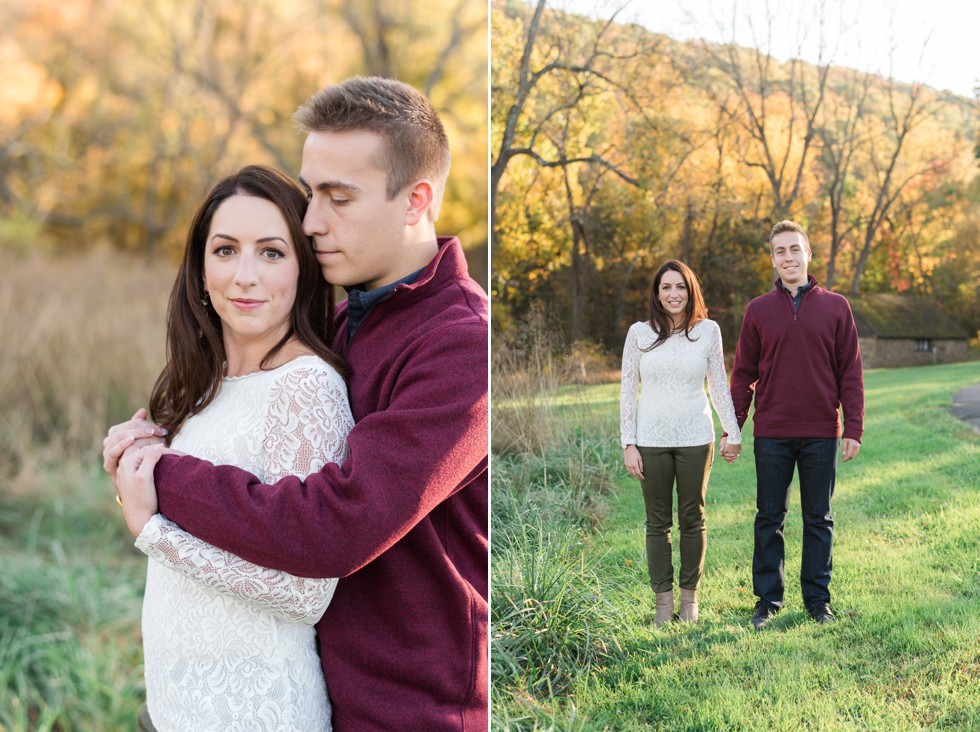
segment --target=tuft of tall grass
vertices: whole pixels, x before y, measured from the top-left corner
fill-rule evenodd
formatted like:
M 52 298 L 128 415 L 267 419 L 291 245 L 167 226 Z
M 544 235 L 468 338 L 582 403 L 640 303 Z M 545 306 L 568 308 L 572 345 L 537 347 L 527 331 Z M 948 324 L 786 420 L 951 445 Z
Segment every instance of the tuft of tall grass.
M 605 599 L 595 569 L 600 558 L 588 551 L 588 545 L 573 528 L 566 527 L 558 532 L 546 532 L 539 527 L 526 524 L 512 531 L 516 533 L 503 541 L 509 547 L 521 547 L 521 551 L 506 551 L 495 556 L 493 611 L 495 621 L 491 647 L 493 678 L 506 685 L 519 685 L 538 698 L 560 695 L 576 680 L 589 672 L 593 665 L 609 657 L 611 650 L 608 640 L 616 624 L 616 609 Z
M 593 533 L 607 517 L 613 478 L 610 455 L 618 428 L 611 419 L 598 418 L 591 406 L 575 396 L 584 377 L 600 360 L 595 348 L 564 349 L 561 334 L 540 307 L 535 307 L 510 338 L 495 337 L 493 352 L 492 472 L 491 625 L 492 728 L 496 730 L 576 730 L 585 728 L 567 706 L 555 712 L 552 702 L 581 679 L 612 662 L 622 653 L 616 638 L 622 635 L 620 616 L 605 598 L 613 589 L 606 579 L 601 580 L 594 568 L 602 559 L 591 550 Z
M 584 531 L 597 528 L 608 515 L 607 499 L 612 490 L 611 470 L 606 452 L 597 446 L 580 439 L 544 456 L 495 456 L 493 472 L 493 500 L 491 506 L 491 520 L 494 528 L 518 527 L 526 524 L 551 525 L 567 524 Z M 495 535 L 493 545 L 495 551 L 509 546 L 509 535 Z
M 524 708 L 519 712 L 505 706 L 498 692 L 491 688 L 491 729 L 495 732 L 584 732 L 594 728 L 578 715 L 574 703 L 570 703 L 566 707 L 556 711 L 531 699 L 524 700 Z
M 171 264 L 144 260 L 105 251 L 93 251 L 85 254 L 56 258 L 36 255 L 20 259 L 9 259 L 0 278 L 0 341 L 3 345 L 0 366 L 0 478 L 35 478 L 44 465 L 91 459 L 100 452 L 106 427 L 128 417 L 137 406 L 145 404 L 156 376 L 163 365 L 166 305 L 176 269 Z

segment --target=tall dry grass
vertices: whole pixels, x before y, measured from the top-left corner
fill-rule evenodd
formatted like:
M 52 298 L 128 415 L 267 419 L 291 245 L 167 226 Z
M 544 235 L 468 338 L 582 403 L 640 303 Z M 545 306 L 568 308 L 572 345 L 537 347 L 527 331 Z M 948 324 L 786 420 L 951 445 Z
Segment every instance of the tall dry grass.
M 151 262 L 108 252 L 92 252 L 84 255 L 58 258 L 35 256 L 9 262 L 0 279 L 0 475 L 7 486 L 28 481 L 49 465 L 98 459 L 106 427 L 129 416 L 136 407 L 145 404 L 154 380 L 163 364 L 166 303 L 176 270 L 172 264 Z
M 491 357 L 491 379 L 493 394 L 491 410 L 491 449 L 494 454 L 541 455 L 549 445 L 557 440 L 563 430 L 553 399 L 562 383 L 561 362 L 559 354 L 561 346 L 561 331 L 550 320 L 542 307 L 535 306 L 512 334 L 494 333 Z
M 493 492 L 493 519 L 496 527 L 521 526 L 534 515 L 533 523 L 568 520 L 577 526 L 596 527 L 605 515 L 605 496 L 611 487 L 609 446 L 614 443 L 619 428 L 611 419 L 598 417 L 592 405 L 577 397 L 594 375 L 610 375 L 608 356 L 590 344 L 565 345 L 562 331 L 542 305 L 536 303 L 512 333 L 494 335 L 491 362 L 492 394 L 491 417 L 491 450 L 494 457 Z M 600 431 L 594 430 L 597 423 L 604 425 Z

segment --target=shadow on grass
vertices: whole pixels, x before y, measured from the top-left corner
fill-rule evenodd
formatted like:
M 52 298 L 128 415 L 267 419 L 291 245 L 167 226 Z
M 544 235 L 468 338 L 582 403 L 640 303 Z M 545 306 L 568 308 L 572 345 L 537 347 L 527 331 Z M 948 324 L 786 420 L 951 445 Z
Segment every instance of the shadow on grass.
M 941 603 L 927 600 L 859 608 L 844 608 L 838 623 L 818 626 L 801 609 L 784 609 L 765 629 L 757 631 L 749 624 L 749 604 L 691 624 L 672 623 L 657 630 L 652 627 L 652 613 L 639 617 L 644 626 L 622 642 L 625 661 L 595 673 L 585 694 L 593 701 L 585 709 L 597 729 L 615 720 L 619 722 L 608 729 L 640 729 L 649 725 L 680 729 L 725 728 L 726 703 L 739 722 L 734 729 L 793 729 L 792 720 L 767 707 L 778 699 L 806 718 L 821 721 L 820 728 L 835 728 L 834 717 L 856 711 L 859 715 L 893 721 L 886 728 L 915 727 L 969 729 L 980 713 L 980 698 L 976 696 L 978 660 L 974 642 L 978 629 L 976 599 L 960 596 Z M 691 707 L 709 709 L 700 718 Z

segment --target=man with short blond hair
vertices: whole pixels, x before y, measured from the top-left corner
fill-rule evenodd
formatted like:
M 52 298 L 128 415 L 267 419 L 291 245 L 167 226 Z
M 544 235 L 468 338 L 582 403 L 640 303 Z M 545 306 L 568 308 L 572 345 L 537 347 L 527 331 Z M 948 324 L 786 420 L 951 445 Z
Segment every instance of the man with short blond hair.
M 830 604 L 834 524 L 830 506 L 836 479 L 836 456 L 841 430 L 838 408 L 842 407 L 844 417 L 842 447 L 844 463 L 854 458 L 860 450 L 864 415 L 863 374 L 856 327 L 846 298 L 821 287 L 807 271 L 812 254 L 806 231 L 794 221 L 779 221 L 770 233 L 771 260 L 777 274 L 773 289 L 748 303 L 740 333 L 731 378 L 732 398 L 740 427 L 744 424 L 754 397 L 754 446 L 757 481 L 757 508 L 753 562 L 753 588 L 758 599 L 751 622 L 758 630 L 766 626 L 783 605 L 785 584 L 783 532 L 794 470 L 798 471 L 804 528 L 800 587 L 806 608 L 813 621 L 826 624 L 835 620 Z
M 794 221 L 788 220 L 782 220 L 774 225 L 771 230 L 769 238 L 770 248 L 772 248 L 772 242 L 774 237 L 785 232 L 791 232 L 800 234 L 807 250 L 809 251 L 809 240 L 805 231 L 801 225 Z
M 341 84 L 326 87 L 314 95 L 298 109 L 293 117 L 305 133 L 362 131 L 374 133 L 382 139 L 374 163 L 387 174 L 386 192 L 390 201 L 407 185 L 419 178 L 430 180 L 436 196 L 426 212 L 431 221 L 437 220 L 440 206 L 451 164 L 451 157 L 448 139 L 438 115 L 427 99 L 411 87 L 398 81 L 376 77 L 354 77 Z

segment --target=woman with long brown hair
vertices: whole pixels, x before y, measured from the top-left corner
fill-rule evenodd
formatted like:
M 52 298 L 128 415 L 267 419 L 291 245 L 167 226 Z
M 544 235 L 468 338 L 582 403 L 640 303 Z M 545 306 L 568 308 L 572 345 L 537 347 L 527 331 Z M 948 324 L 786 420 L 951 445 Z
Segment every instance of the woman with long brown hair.
M 333 332 L 332 295 L 301 225 L 307 204 L 304 192 L 285 175 L 263 166 L 249 166 L 218 183 L 203 201 L 192 223 L 168 310 L 167 361 L 150 399 L 151 418 L 168 429 L 167 441 L 172 449 L 215 463 L 242 467 L 270 484 L 287 475 L 307 476 L 329 462 L 341 463 L 347 452 L 346 437 L 353 424 L 345 386 L 346 366 L 328 347 Z M 155 494 L 148 503 L 139 483 L 117 482 L 125 518 L 141 549 L 150 557 L 143 609 L 143 631 L 148 720 L 141 714 L 141 725 L 161 731 L 248 729 L 330 730 L 330 709 L 313 630 L 331 598 L 338 580 L 303 578 L 255 565 L 195 538 L 156 512 Z
M 621 438 L 627 471 L 641 481 L 646 511 L 646 549 L 650 582 L 656 597 L 654 624 L 658 627 L 671 620 L 674 612 L 674 573 L 672 561 L 673 492 L 676 481 L 681 564 L 678 580 L 681 595 L 680 620 L 693 623 L 698 617 L 697 594 L 704 564 L 706 541 L 704 502 L 714 449 L 714 427 L 704 388 L 706 377 L 713 404 L 728 435 L 722 446 L 722 455 L 730 464 L 739 454 L 741 439 L 725 372 L 721 335 L 718 325 L 708 317 L 698 278 L 687 265 L 671 259 L 659 267 L 651 282 L 647 321 L 635 323 L 628 332 L 622 359 L 621 396 Z

